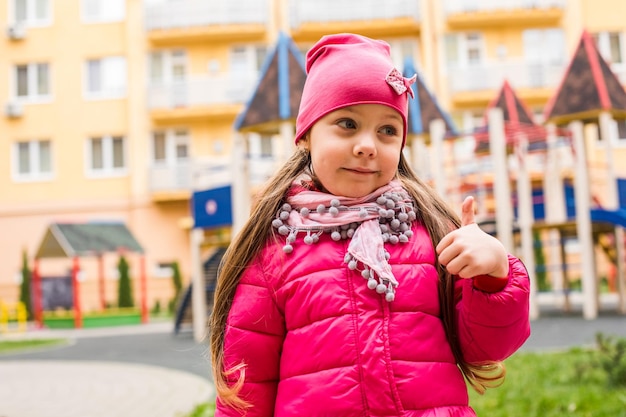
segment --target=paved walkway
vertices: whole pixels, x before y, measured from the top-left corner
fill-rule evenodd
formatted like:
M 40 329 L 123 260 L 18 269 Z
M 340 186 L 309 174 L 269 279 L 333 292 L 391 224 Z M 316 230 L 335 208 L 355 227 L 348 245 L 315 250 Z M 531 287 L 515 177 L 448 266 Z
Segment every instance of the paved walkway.
M 187 415 L 195 406 L 213 398 L 214 391 L 209 379 L 208 369 L 189 371 L 190 366 L 171 354 L 176 353 L 190 357 L 187 361 L 195 364 L 205 361 L 191 335 L 171 336 L 171 323 L 156 323 L 148 325 L 95 329 L 71 330 L 36 330 L 21 334 L 0 335 L 0 340 L 31 338 L 67 338 L 71 346 L 57 347 L 10 355 L 0 355 L 0 417 L 181 417 Z M 167 343 L 149 345 L 157 336 Z M 161 359 L 168 367 L 146 363 L 160 363 Z M 143 351 L 156 353 L 142 353 L 147 357 L 139 358 Z M 105 360 L 89 360 L 90 357 Z M 177 366 L 186 370 L 172 369 Z
M 165 417 L 182 416 L 190 412 L 195 405 L 207 401 L 212 394 L 212 387 L 207 381 L 193 374 L 154 366 L 109 362 L 63 361 L 17 361 L 0 362 L 0 416 L 5 417 Z

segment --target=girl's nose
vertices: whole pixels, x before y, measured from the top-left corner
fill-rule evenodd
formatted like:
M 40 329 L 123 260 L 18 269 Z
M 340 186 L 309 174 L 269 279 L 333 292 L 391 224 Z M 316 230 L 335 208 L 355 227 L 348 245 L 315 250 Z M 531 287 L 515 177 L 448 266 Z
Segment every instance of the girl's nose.
M 354 147 L 354 151 L 355 155 L 359 156 L 363 156 L 372 157 L 376 155 L 376 145 L 375 138 L 373 134 L 366 133 L 362 133 L 356 137 L 356 142 Z

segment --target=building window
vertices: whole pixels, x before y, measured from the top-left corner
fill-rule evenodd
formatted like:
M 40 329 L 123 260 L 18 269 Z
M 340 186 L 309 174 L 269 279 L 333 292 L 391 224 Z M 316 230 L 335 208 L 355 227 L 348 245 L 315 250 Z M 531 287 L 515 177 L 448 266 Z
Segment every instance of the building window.
M 273 137 L 270 135 L 261 135 L 260 142 L 260 156 L 263 157 L 272 157 L 273 155 Z
M 15 180 L 22 181 L 30 181 L 49 180 L 52 176 L 52 167 L 51 144 L 50 140 L 33 140 L 31 141 L 19 141 L 14 144 L 13 153 L 13 176 Z
M 158 262 L 155 266 L 154 268 L 153 275 L 155 278 L 170 278 L 173 276 L 174 268 L 173 262 Z
M 174 49 L 172 50 L 165 50 L 152 52 L 149 57 L 149 77 L 151 84 L 158 85 L 162 85 L 167 84 L 173 81 L 185 81 L 187 70 L 187 58 L 186 51 L 181 49 Z
M 229 56 L 229 66 L 228 73 L 224 77 L 220 77 L 220 83 L 224 83 L 228 87 L 223 90 L 221 100 L 227 102 L 244 102 L 250 95 L 259 77 L 260 72 L 267 56 L 267 48 L 264 46 L 246 45 L 248 46 L 236 46 L 231 48 Z
M 555 28 L 551 29 L 535 29 L 525 30 L 522 36 L 523 40 L 524 56 L 527 63 L 532 64 L 546 64 L 559 66 L 564 64 L 566 47 L 564 34 L 562 29 Z
M 14 85 L 15 97 L 29 101 L 37 101 L 49 98 L 50 94 L 50 72 L 48 63 L 35 63 L 31 64 L 16 65 L 14 77 L 15 81 Z
M 98 176 L 111 176 L 124 175 L 126 172 L 125 139 L 121 136 L 102 136 L 98 137 L 92 137 L 87 140 L 87 168 L 88 174 Z
M 622 33 L 618 32 L 600 32 L 592 35 L 599 51 L 608 64 L 624 64 L 624 50 L 623 46 L 624 42 Z
M 85 95 L 87 99 L 106 99 L 121 98 L 126 94 L 127 82 L 127 66 L 125 57 L 116 56 L 104 58 L 87 60 L 86 64 Z
M 81 6 L 82 18 L 84 22 L 89 23 L 115 22 L 124 20 L 126 11 L 126 0 L 81 0 Z
M 446 63 L 448 68 L 464 68 L 470 66 L 476 66 L 481 64 L 483 60 L 483 54 L 484 45 L 482 34 L 476 32 L 468 33 L 450 34 L 445 36 L 445 51 Z
M 561 29 L 554 28 L 552 29 L 535 29 L 525 30 L 522 35 L 524 57 L 525 73 L 525 81 L 520 81 L 521 84 L 534 88 L 553 86 L 558 82 L 558 77 L 561 76 L 566 58 L 565 53 L 566 49 L 564 33 Z
M 51 7 L 50 0 L 14 0 L 10 3 L 13 9 L 11 14 L 14 23 L 21 23 L 27 26 L 45 26 L 51 24 Z
M 230 71 L 239 74 L 258 74 L 262 67 L 267 55 L 267 48 L 264 46 L 237 46 L 232 48 L 230 52 Z
M 622 120 L 612 120 L 610 127 L 612 137 L 615 141 L 611 142 L 615 145 L 623 146 L 626 142 L 626 121 Z M 597 137 L 599 142 L 604 142 L 598 120 L 597 131 Z
M 419 65 L 418 59 L 419 55 L 417 42 L 412 39 L 401 39 L 399 40 L 389 40 L 391 58 L 394 63 L 394 66 L 402 72 L 406 64 L 406 60 L 410 60 L 416 69 Z M 404 74 L 411 77 L 414 74 Z
M 183 129 L 160 131 L 153 132 L 152 148 L 153 162 L 156 165 L 166 165 L 171 166 L 180 164 L 188 161 L 189 155 L 189 135 L 187 130 Z

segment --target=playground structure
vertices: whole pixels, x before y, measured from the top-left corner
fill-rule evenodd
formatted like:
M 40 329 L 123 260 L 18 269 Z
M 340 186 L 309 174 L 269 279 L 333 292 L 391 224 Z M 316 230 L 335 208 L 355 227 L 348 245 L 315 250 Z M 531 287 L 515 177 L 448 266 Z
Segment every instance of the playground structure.
M 85 326 L 81 284 L 81 258 L 88 257 L 97 259 L 99 311 L 104 312 L 107 308 L 103 259 L 105 253 L 136 253 L 140 255 L 140 321 L 145 324 L 148 320 L 147 293 L 147 282 L 143 249 L 123 223 L 105 223 L 51 223 L 46 231 L 35 256 L 32 274 L 32 298 L 34 319 L 37 327 L 44 327 L 44 313 L 56 307 L 61 307 L 70 311 L 74 328 L 81 328 Z M 71 259 L 70 275 L 43 276 L 41 264 L 43 259 Z M 44 297 L 43 283 L 49 284 L 48 299 Z M 63 299 L 54 301 L 55 295 Z
M 456 208 L 464 195 L 475 194 L 481 227 L 497 236 L 509 250 L 524 261 L 531 277 L 531 317 L 536 319 L 540 315 L 539 300 L 545 294 L 555 296 L 545 300 L 554 306 L 562 302 L 562 311 L 570 311 L 573 302 L 581 303 L 584 318 L 593 319 L 599 313 L 598 265 L 616 272 L 609 282 L 609 288 L 617 298 L 616 310 L 626 314 L 626 289 L 624 266 L 624 228 L 626 224 L 626 195 L 619 199 L 618 183 L 613 166 L 612 143 L 617 140 L 614 119 L 626 119 L 626 94 L 622 86 L 598 52 L 589 34 L 584 31 L 558 91 L 545 108 L 543 124 L 538 124 L 507 82 L 487 109 L 484 126 L 464 132 L 457 131 L 448 115 L 441 108 L 410 61 L 405 62 L 404 76 L 419 75 L 413 87 L 415 97 L 409 101 L 409 122 L 405 154 L 419 176 L 426 179 Z M 236 132 L 231 165 L 232 235 L 237 234 L 247 219 L 254 190 L 251 186 L 250 140 L 254 134 L 272 135 L 279 144 L 275 166 L 283 162 L 293 150 L 295 118 L 305 76 L 303 60 L 293 42 L 285 34 L 280 34 L 275 47 L 268 56 L 255 92 L 234 124 Z M 209 291 L 215 286 L 207 282 L 203 273 L 200 251 L 206 239 L 204 227 L 198 226 L 192 230 L 193 336 L 199 341 L 204 337 Z M 590 160 L 596 164 L 588 148 L 596 146 L 598 126 L 605 151 L 604 171 L 590 183 Z M 580 291 L 573 291 L 571 278 L 566 276 L 572 263 L 566 247 L 575 240 L 579 250 L 573 255 L 579 265 Z M 549 260 L 559 271 L 546 270 L 546 262 L 537 262 L 536 255 L 546 251 L 536 250 L 539 243 L 549 245 Z M 548 272 L 551 291 L 540 294 L 536 273 Z M 609 260 L 596 265 L 595 241 Z M 596 186 L 595 179 L 601 179 L 601 187 Z
M 619 271 L 623 262 L 618 254 L 619 230 L 625 226 L 623 208 L 612 210 L 598 204 L 599 200 L 590 187 L 587 176 L 590 170 L 585 155 L 585 130 L 589 139 L 594 129 L 584 129 L 580 122 L 576 122 L 568 129 L 545 128 L 543 140 L 539 134 L 529 141 L 531 130 L 523 128 L 514 135 L 504 123 L 501 109 L 489 109 L 489 132 L 479 129 L 472 133 L 479 150 L 482 145 L 480 139 L 486 137 L 489 141 L 489 151 L 481 150 L 470 158 L 461 158 L 454 150 L 456 140 L 464 141 L 468 138 L 449 139 L 441 144 L 441 152 L 432 154 L 433 165 L 439 164 L 446 173 L 443 184 L 433 183 L 454 205 L 466 195 L 475 195 L 477 199 L 477 219 L 483 228 L 497 236 L 511 252 L 520 256 L 529 270 L 532 282 L 531 316 L 538 318 L 541 305 L 571 313 L 575 304 L 581 304 L 585 318 L 594 318 L 598 313 L 600 300 L 615 304 L 619 312 L 626 313 L 623 275 L 610 275 L 610 271 Z M 598 294 L 599 282 L 597 275 L 607 274 L 607 288 L 611 294 Z M 538 252 L 544 251 L 549 261 L 538 262 Z M 500 138 L 500 144 L 494 144 L 494 138 Z M 538 274 L 545 277 L 540 282 L 537 278 Z M 572 251 L 568 247 L 580 248 Z
M 559 89 L 545 108 L 545 125 L 535 124 L 532 116 L 506 81 L 498 95 L 487 108 L 484 126 L 444 140 L 445 132 L 435 121 L 431 129 L 432 181 L 435 187 L 455 205 L 465 193 L 478 196 L 478 217 L 492 230 L 511 252 L 518 253 L 528 267 L 532 280 L 531 317 L 538 318 L 540 298 L 551 305 L 562 304 L 562 310 L 571 311 L 573 302 L 580 304 L 584 318 L 594 319 L 605 301 L 612 297 L 615 310 L 626 314 L 626 283 L 624 279 L 624 227 L 626 223 L 625 197 L 618 197 L 626 182 L 616 177 L 613 165 L 613 146 L 618 141 L 614 118 L 624 118 L 626 107 L 626 92 L 596 49 L 589 35 L 584 32 Z M 537 265 L 538 246 L 547 244 L 553 269 L 545 271 L 546 263 Z M 606 274 L 605 283 L 609 294 L 600 294 L 598 274 Z M 468 141 L 475 144 L 475 152 L 463 160 Z M 599 143 L 605 148 L 604 159 L 593 154 Z M 578 275 L 580 291 L 573 290 L 572 272 Z M 544 279 L 538 282 L 537 273 L 545 277 L 547 271 L 551 277 L 549 287 Z M 573 242 L 579 248 L 573 255 L 565 248 Z M 572 258 L 578 267 L 578 271 L 572 271 Z

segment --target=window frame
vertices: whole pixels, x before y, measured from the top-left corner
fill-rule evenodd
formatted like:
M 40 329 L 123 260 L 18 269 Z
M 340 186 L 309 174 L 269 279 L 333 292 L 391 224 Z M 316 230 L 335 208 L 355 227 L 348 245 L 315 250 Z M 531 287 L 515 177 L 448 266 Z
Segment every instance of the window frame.
M 622 66 L 626 65 L 626 49 L 624 33 L 620 31 L 615 31 L 603 30 L 605 31 L 593 32 L 592 37 L 596 43 L 596 47 L 602 56 L 609 65 L 617 65 Z M 613 61 L 611 42 L 611 36 L 615 36 L 619 43 L 618 47 L 621 60 L 619 61 Z
M 17 140 L 12 143 L 11 148 L 11 177 L 14 182 L 46 182 L 54 180 L 55 176 L 54 155 L 53 144 L 50 139 L 32 139 L 28 140 Z M 30 167 L 29 171 L 25 173 L 20 172 L 20 158 L 19 145 L 24 143 L 28 144 L 28 156 Z M 50 172 L 41 171 L 41 143 L 46 142 L 49 146 L 49 160 Z
M 112 56 L 97 57 L 91 58 L 86 58 L 83 64 L 83 96 L 85 100 L 90 101 L 108 100 L 123 99 L 127 97 L 128 91 L 128 61 L 125 55 L 114 55 Z M 123 66 L 123 85 L 111 87 L 107 87 L 107 72 L 111 70 L 111 66 L 114 61 L 119 59 Z M 90 64 L 92 62 L 99 62 L 101 70 L 99 83 L 102 85 L 99 91 L 90 91 L 91 73 L 92 70 Z
M 487 58 L 486 54 L 485 39 L 484 34 L 479 31 L 468 31 L 466 32 L 454 32 L 446 34 L 442 43 L 443 52 L 442 57 L 444 61 L 444 67 L 446 71 L 451 69 L 453 70 L 457 69 L 476 68 L 485 64 Z M 477 62 L 472 62 L 469 57 L 470 50 L 476 50 L 479 54 L 479 58 Z M 454 42 L 455 56 L 450 58 L 448 48 L 450 42 Z M 469 39 L 473 35 L 477 35 L 477 39 Z
M 148 53 L 147 78 L 150 85 L 158 86 L 165 85 L 169 85 L 173 82 L 184 82 L 188 79 L 189 73 L 189 57 L 186 49 L 182 48 L 172 48 L 168 49 L 161 49 L 153 50 Z M 159 79 L 155 78 L 153 72 L 154 56 L 161 56 L 160 69 L 161 75 Z M 175 66 L 179 66 L 184 69 L 182 76 L 176 76 L 174 70 Z
M 126 19 L 127 8 L 127 4 L 126 0 L 80 0 L 80 14 L 81 22 L 85 24 L 97 24 L 110 23 L 121 22 Z M 111 5 L 115 1 L 121 2 L 120 6 L 121 14 L 117 15 L 113 14 L 110 16 L 103 15 L 97 16 L 91 16 L 85 13 L 87 9 L 86 2 L 91 2 L 98 2 L 99 8 L 102 8 L 103 5 Z
M 189 129 L 182 127 L 177 128 L 157 129 L 150 132 L 150 164 L 154 167 L 172 167 L 181 166 L 187 164 L 191 161 L 191 135 Z M 155 140 L 157 134 L 162 134 L 164 141 L 164 159 L 160 160 L 156 160 L 156 145 Z M 185 146 L 187 150 L 187 157 L 178 157 L 177 148 L 181 144 Z
M 53 21 L 53 0 L 41 0 L 46 2 L 46 16 L 40 19 L 36 19 L 36 2 L 39 0 L 23 0 L 26 5 L 26 18 L 21 21 L 18 20 L 16 14 L 16 4 L 18 0 L 11 0 L 7 2 L 8 13 L 7 14 L 9 25 L 23 24 L 25 27 L 30 28 L 47 27 L 52 25 Z
M 129 171 L 128 142 L 125 135 L 119 135 L 108 134 L 104 135 L 91 135 L 85 139 L 84 154 L 85 165 L 84 165 L 86 177 L 91 179 L 120 177 L 127 176 Z M 93 168 L 93 144 L 95 139 L 102 139 L 103 168 Z M 122 140 L 122 149 L 123 167 L 113 167 L 114 155 L 114 140 L 119 138 Z
M 31 62 L 29 63 L 18 63 L 14 64 L 11 76 L 11 88 L 10 88 L 12 99 L 24 103 L 46 103 L 52 101 L 52 69 L 50 64 L 46 62 Z M 31 91 L 38 90 L 39 66 L 46 65 L 48 74 L 47 81 L 48 94 L 31 93 Z M 27 95 L 23 96 L 18 95 L 19 84 L 18 67 L 27 67 Z

